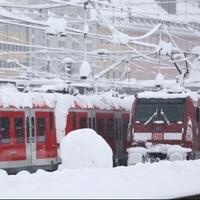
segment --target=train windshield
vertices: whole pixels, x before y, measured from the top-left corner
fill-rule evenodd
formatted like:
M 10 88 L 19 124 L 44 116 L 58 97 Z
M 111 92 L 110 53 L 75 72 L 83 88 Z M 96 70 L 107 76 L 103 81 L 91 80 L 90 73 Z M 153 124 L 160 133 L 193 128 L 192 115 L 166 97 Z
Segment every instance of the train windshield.
M 176 99 L 142 99 L 142 98 L 137 100 L 135 111 L 135 121 L 143 122 L 148 123 L 151 121 L 161 120 L 167 122 L 177 122 L 182 121 L 183 123 L 184 113 L 184 107 L 185 99 L 180 98 Z

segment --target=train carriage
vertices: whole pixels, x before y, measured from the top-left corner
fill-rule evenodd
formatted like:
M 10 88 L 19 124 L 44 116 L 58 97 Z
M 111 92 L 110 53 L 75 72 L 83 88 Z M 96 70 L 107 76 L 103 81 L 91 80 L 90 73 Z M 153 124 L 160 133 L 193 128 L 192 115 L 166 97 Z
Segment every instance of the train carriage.
M 83 128 L 92 128 L 105 139 L 105 141 L 109 144 L 113 151 L 113 157 L 114 165 L 126 165 L 127 157 L 126 149 L 127 147 L 127 130 L 129 121 L 129 117 L 130 111 L 127 109 L 120 107 L 119 105 L 115 107 L 113 106 L 99 107 L 96 105 L 83 105 L 83 101 L 81 101 L 81 104 L 75 103 L 74 107 L 70 108 L 68 112 L 67 120 L 66 125 L 66 134 L 73 130 Z
M 5 105 L 3 102 L 5 93 L 0 95 L 1 102 L 0 111 L 0 167 L 6 171 L 11 174 L 16 173 L 21 170 L 25 169 L 32 172 L 40 168 L 48 170 L 53 170 L 57 168 L 59 161 L 57 151 L 57 141 L 56 136 L 55 117 L 54 108 L 47 106 L 44 101 L 41 105 L 30 102 L 30 99 L 36 98 L 36 96 L 27 98 L 25 94 L 21 95 L 18 93 L 11 93 L 10 97 L 8 92 L 7 96 L 11 99 L 10 106 L 6 101 Z M 15 98 L 19 98 L 17 100 L 17 106 L 15 103 Z M 22 104 L 20 105 L 19 101 L 22 101 Z M 27 99 L 25 104 L 25 98 Z M 14 97 L 13 99 L 12 94 Z

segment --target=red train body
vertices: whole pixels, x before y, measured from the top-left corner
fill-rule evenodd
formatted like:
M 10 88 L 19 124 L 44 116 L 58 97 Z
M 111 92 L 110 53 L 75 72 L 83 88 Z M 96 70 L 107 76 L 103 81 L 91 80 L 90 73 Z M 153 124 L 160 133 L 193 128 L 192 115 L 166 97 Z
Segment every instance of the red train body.
M 77 107 L 69 109 L 67 120 L 66 133 L 67 134 L 71 131 L 76 129 L 87 128 L 91 128 L 93 129 L 105 139 L 108 144 L 109 144 L 113 151 L 113 157 L 114 165 L 119 165 L 126 164 L 127 158 L 126 147 L 127 149 L 127 131 L 129 120 L 129 112 L 123 109 L 103 109 L 91 107 L 92 108 L 84 108 Z
M 63 131 L 66 134 L 73 130 L 83 128 L 92 128 L 105 139 L 112 149 L 114 154 L 113 159 L 116 165 L 119 164 L 126 164 L 127 156 L 126 150 L 127 146 L 127 129 L 129 121 L 129 111 L 119 105 L 114 101 L 109 103 L 109 99 L 95 96 L 93 100 L 98 102 L 92 104 L 88 98 L 83 96 L 76 97 L 69 95 L 40 94 L 36 93 L 24 94 L 17 92 L 12 93 L 6 92 L 0 95 L 0 168 L 5 169 L 10 173 L 16 173 L 19 171 L 24 169 L 33 172 L 40 168 L 51 171 L 56 169 L 61 162 L 59 155 L 59 143 L 63 136 Z M 67 119 L 63 118 L 63 113 L 66 113 Z M 105 107 L 98 106 L 98 104 L 102 104 L 102 101 Z M 59 126 L 61 121 L 62 127 Z
M 129 150 L 129 164 L 133 164 L 138 162 L 153 161 L 163 159 L 175 160 L 192 159 L 200 158 L 200 127 L 198 98 L 196 93 L 187 94 L 187 93 L 178 94 L 155 92 L 142 93 L 137 96 L 133 104 L 131 113 L 129 137 L 128 141 L 131 148 Z

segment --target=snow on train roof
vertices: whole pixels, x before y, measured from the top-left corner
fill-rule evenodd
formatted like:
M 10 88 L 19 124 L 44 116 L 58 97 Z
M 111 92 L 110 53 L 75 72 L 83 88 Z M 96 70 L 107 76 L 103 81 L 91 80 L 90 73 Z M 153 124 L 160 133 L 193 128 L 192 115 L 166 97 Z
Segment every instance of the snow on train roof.
M 0 87 L 0 106 L 6 108 L 10 107 L 21 108 L 25 108 L 30 107 L 28 108 L 37 107 L 47 107 L 51 108 L 55 107 L 55 100 L 53 99 L 45 98 L 47 97 L 43 94 L 35 93 L 22 93 L 17 90 L 14 86 L 7 84 L 9 85 L 1 86 Z
M 195 101 L 198 101 L 198 96 L 197 92 L 186 90 L 188 91 L 184 91 L 180 93 L 172 92 L 169 93 L 167 90 L 164 90 L 160 91 L 147 91 L 139 93 L 137 95 L 138 98 L 157 98 L 166 99 L 181 98 L 185 98 L 189 96 L 190 97 Z
M 95 94 L 91 95 L 80 95 L 74 96 L 66 94 L 52 93 L 45 93 L 46 97 L 47 98 L 51 99 L 52 98 L 56 99 L 56 110 L 55 108 L 56 117 L 57 137 L 58 141 L 61 141 L 65 134 L 65 129 L 68 113 L 70 108 L 91 108 L 108 109 L 106 110 L 113 109 L 123 109 L 127 111 L 131 109 L 132 104 L 134 100 L 134 96 L 124 96 L 123 98 L 117 97 L 113 97 L 111 92 L 110 92 L 99 95 Z
M 129 111 L 134 100 L 134 96 L 126 96 L 122 98 L 118 97 L 114 97 L 109 93 L 105 93 L 107 94 L 96 95 L 98 94 L 90 95 L 91 96 L 84 95 L 80 95 L 76 97 L 75 102 L 76 100 L 76 106 L 77 104 L 82 108 L 90 108 L 109 109 L 123 109 Z

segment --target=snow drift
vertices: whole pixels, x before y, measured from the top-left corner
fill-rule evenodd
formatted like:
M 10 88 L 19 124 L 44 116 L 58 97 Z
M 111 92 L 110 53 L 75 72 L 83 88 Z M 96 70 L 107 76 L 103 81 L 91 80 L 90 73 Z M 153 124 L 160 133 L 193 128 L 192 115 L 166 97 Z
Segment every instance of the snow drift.
M 79 168 L 108 168 L 112 167 L 112 150 L 110 147 L 103 138 L 94 131 L 95 130 L 84 128 L 86 129 L 80 129 L 73 131 L 72 131 L 61 140 L 61 145 L 60 145 L 62 164 L 60 167 L 61 169 L 66 168 L 72 168 L 70 169 Z

